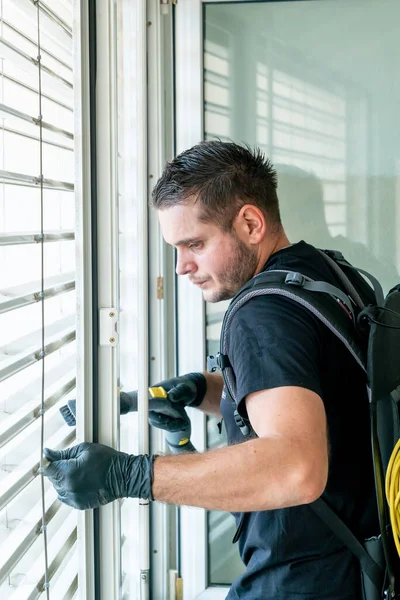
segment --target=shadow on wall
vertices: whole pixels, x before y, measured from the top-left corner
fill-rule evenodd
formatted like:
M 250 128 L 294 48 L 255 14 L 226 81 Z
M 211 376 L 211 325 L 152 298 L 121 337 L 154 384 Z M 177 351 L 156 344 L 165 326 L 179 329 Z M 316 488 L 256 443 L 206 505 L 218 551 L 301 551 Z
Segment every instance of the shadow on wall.
M 303 240 L 320 248 L 327 249 L 339 250 L 350 263 L 371 273 L 380 281 L 386 293 L 396 284 L 400 281 L 400 277 L 394 264 L 378 259 L 365 244 L 351 240 L 343 235 L 331 236 L 325 216 L 323 186 L 321 181 L 312 173 L 291 165 L 277 164 L 275 166 L 278 178 L 278 193 L 282 222 L 288 237 L 292 243 Z

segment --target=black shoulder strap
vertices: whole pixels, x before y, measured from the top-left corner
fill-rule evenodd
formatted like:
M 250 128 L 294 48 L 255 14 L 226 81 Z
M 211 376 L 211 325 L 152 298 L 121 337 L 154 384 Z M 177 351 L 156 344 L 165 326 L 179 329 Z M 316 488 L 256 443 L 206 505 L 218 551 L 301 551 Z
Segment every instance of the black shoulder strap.
M 221 369 L 227 393 L 234 407 L 235 420 L 244 435 L 250 434 L 250 426 L 238 412 L 236 402 L 236 380 L 229 360 L 226 334 L 237 310 L 252 298 L 260 295 L 277 294 L 293 300 L 305 307 L 339 338 L 359 365 L 366 371 L 366 356 L 361 346 L 357 342 L 355 316 L 351 302 L 360 310 L 364 308 L 364 302 L 352 283 L 340 267 L 333 267 L 333 262 L 336 266 L 335 259 L 321 251 L 338 276 L 346 292 L 326 282 L 316 282 L 300 273 L 284 271 L 268 271 L 260 273 L 244 286 L 233 299 L 225 315 L 222 326 L 220 346 L 220 352 L 212 366 L 217 366 Z M 321 498 L 309 505 L 359 560 L 363 570 L 377 588 L 381 589 L 384 576 L 382 570 L 366 551 L 351 531 L 329 506 Z M 373 280 L 374 292 L 367 286 L 370 299 L 383 299 L 383 293 L 378 281 Z M 375 283 L 379 286 L 376 294 Z M 346 264 L 351 270 L 352 265 Z
M 228 351 L 228 332 L 232 321 L 237 311 L 246 303 L 255 297 L 268 294 L 279 295 L 295 301 L 306 308 L 338 337 L 349 351 L 361 368 L 366 369 L 366 356 L 362 346 L 358 343 L 355 326 L 355 317 L 351 300 L 338 288 L 325 282 L 316 282 L 300 273 L 288 271 L 277 271 L 271 270 L 260 273 L 247 283 L 232 300 L 225 314 L 222 325 L 220 341 L 220 351 L 212 367 L 221 368 L 228 396 L 235 408 L 236 414 L 236 383 L 234 373 L 229 360 Z
M 378 590 L 382 589 L 385 575 L 380 566 L 375 562 L 362 545 L 347 526 L 328 505 L 328 504 L 320 498 L 309 505 L 321 519 L 349 549 L 358 559 L 363 570 Z
M 318 251 L 338 277 L 344 289 L 360 308 L 364 308 L 365 305 L 372 304 L 375 306 L 383 306 L 384 302 L 384 295 L 382 287 L 379 281 L 370 273 L 358 267 L 351 265 L 344 257 L 341 252 L 334 250 L 324 250 L 318 249 Z M 370 286 L 360 274 L 364 275 L 370 282 Z M 357 290 L 354 285 L 357 285 Z

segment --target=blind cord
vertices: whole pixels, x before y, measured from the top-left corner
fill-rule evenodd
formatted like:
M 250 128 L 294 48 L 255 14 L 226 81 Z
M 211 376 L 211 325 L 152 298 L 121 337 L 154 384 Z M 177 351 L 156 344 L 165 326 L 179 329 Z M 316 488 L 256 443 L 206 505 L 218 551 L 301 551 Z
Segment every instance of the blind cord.
M 41 47 L 40 34 L 40 13 L 39 0 L 34 0 L 37 10 L 37 34 L 38 44 L 37 49 L 38 81 L 39 113 L 38 117 L 39 127 L 39 167 L 40 171 L 39 176 L 41 211 L 40 217 L 41 221 L 40 227 L 41 245 L 41 306 L 42 334 L 40 355 L 42 362 L 41 401 L 41 411 L 40 409 L 41 423 L 40 459 L 41 494 L 42 506 L 42 519 L 41 532 L 43 535 L 45 572 L 44 573 L 43 591 L 46 591 L 46 599 L 50 600 L 50 583 L 48 577 L 48 551 L 45 494 L 43 467 L 44 431 L 45 403 L 45 329 L 44 288 L 44 201 L 43 178 L 43 130 L 42 121 L 43 119 L 42 112 Z

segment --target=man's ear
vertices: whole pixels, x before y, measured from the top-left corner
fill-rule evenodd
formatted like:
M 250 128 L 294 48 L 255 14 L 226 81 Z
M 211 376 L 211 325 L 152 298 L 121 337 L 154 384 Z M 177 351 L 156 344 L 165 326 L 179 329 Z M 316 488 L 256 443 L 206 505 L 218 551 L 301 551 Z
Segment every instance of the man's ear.
M 265 217 L 262 211 L 256 206 L 252 204 L 247 204 L 242 206 L 235 219 L 233 226 L 238 237 L 247 244 L 256 245 L 261 242 L 265 235 L 267 226 Z

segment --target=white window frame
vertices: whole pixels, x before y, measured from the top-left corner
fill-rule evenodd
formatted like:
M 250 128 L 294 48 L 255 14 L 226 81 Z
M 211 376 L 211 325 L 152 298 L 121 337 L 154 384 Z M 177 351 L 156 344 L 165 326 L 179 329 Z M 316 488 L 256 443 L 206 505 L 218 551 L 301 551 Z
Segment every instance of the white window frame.
M 174 145 L 173 86 L 172 23 L 172 10 L 168 6 L 160 4 L 159 0 L 147 0 L 147 67 L 148 163 L 148 200 L 150 201 L 152 189 L 163 171 L 165 163 L 173 158 Z M 150 354 L 149 375 L 149 383 L 153 384 L 175 375 L 174 302 L 174 279 L 173 250 L 163 240 L 156 211 L 149 210 L 149 350 Z M 174 521 L 177 517 L 177 507 L 158 502 L 152 502 L 151 509 L 152 536 L 150 541 L 151 555 L 151 597 L 155 600 L 166 598 L 174 599 L 176 574 L 174 560 L 170 550 L 176 546 L 176 535 L 174 531 Z M 169 453 L 163 430 L 151 428 L 151 453 Z M 161 294 L 159 284 L 161 280 Z
M 93 362 L 92 267 L 92 217 L 90 199 L 91 195 L 90 170 L 91 166 L 90 155 L 90 100 L 89 59 L 89 19 L 87 2 L 80 0 L 74 0 L 73 8 L 74 14 L 74 48 L 75 72 L 79 74 L 75 79 L 75 194 L 77 204 L 80 208 L 76 216 L 76 279 L 77 305 L 81 308 L 77 312 L 77 394 L 86 401 L 77 403 L 77 441 L 91 441 L 93 432 L 92 400 L 93 394 Z M 78 516 L 78 554 L 79 558 L 78 587 L 80 596 L 87 598 L 94 598 L 94 527 L 92 511 L 81 511 Z
M 97 250 L 99 279 L 98 284 L 98 309 L 114 309 L 118 313 L 118 263 L 117 148 L 117 0 L 105 0 L 96 4 L 97 74 L 96 82 L 97 176 L 97 225 L 98 243 Z M 140 352 L 138 358 L 138 453 L 149 453 L 148 414 L 148 332 L 148 270 L 147 209 L 147 124 L 146 63 L 146 0 L 138 0 L 132 3 L 124 1 L 124 9 L 133 25 L 131 59 L 138 92 L 132 96 L 132 117 L 138 125 L 136 135 L 132 136 L 131 150 L 136 169 L 132 173 L 132 185 L 136 191 L 136 197 L 144 199 L 138 210 L 138 229 L 144 233 L 139 248 L 138 287 L 138 311 Z M 121 571 L 121 547 L 120 502 L 114 502 L 99 509 L 99 564 L 100 596 L 109 600 L 120 599 Z M 100 345 L 98 357 L 99 383 L 98 412 L 99 416 L 98 441 L 119 449 L 118 370 L 118 348 L 117 343 Z M 149 598 L 150 539 L 149 516 L 149 502 L 140 501 L 138 508 L 138 526 L 137 531 L 138 565 L 132 565 L 132 570 L 137 568 L 138 598 Z
M 117 310 L 117 212 L 116 146 L 117 142 L 116 68 L 116 31 L 115 8 L 112 0 L 96 4 L 96 46 L 97 64 L 96 87 L 96 152 L 97 198 L 97 244 L 98 284 L 98 315 L 93 315 L 94 319 L 99 318 L 100 310 L 105 308 Z M 113 600 L 118 598 L 121 575 L 121 559 L 120 506 L 118 501 L 99 508 L 99 579 L 101 596 Z M 119 442 L 118 429 L 117 398 L 118 377 L 117 366 L 117 345 L 104 345 L 100 344 L 98 350 L 98 442 L 118 449 Z M 102 336 L 101 326 L 98 335 Z
M 204 112 L 203 89 L 203 0 L 186 0 L 177 5 L 175 12 L 176 126 L 176 150 L 177 154 L 199 142 L 203 137 L 203 116 Z M 208 582 L 207 571 L 207 510 L 181 507 L 181 545 L 183 588 L 183 599 L 215 600 L 225 598 L 228 589 L 221 587 L 211 587 L 207 589 Z M 205 336 L 205 305 L 201 291 L 184 278 L 180 278 L 177 285 L 178 319 L 178 351 L 179 373 L 198 371 L 205 368 L 206 341 Z M 198 411 L 194 411 L 191 415 L 194 446 L 200 451 L 204 451 L 206 447 L 206 417 Z
M 234 0 L 186 0 L 177 5 L 175 13 L 176 125 L 176 152 L 178 153 L 196 144 L 203 139 L 204 131 L 203 64 L 203 4 L 226 2 L 234 3 Z M 230 587 L 224 586 L 208 586 L 208 563 L 207 514 L 205 510 L 181 507 L 181 542 L 183 593 L 183 600 L 223 600 L 226 596 Z M 201 292 L 183 278 L 178 280 L 178 349 L 179 373 L 185 373 L 205 368 L 206 343 L 205 334 L 205 305 Z M 194 445 L 201 451 L 206 450 L 206 417 L 199 411 L 194 411 L 191 415 Z

